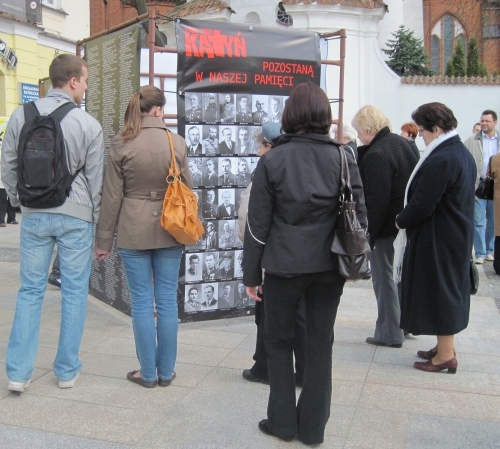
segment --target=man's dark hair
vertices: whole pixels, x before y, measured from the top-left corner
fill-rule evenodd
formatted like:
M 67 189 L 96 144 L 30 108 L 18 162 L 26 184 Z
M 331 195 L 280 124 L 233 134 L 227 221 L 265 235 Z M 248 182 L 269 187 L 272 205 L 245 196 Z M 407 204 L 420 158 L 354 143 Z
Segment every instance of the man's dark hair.
M 292 91 L 285 105 L 282 118 L 282 128 L 287 133 L 312 133 L 328 135 L 332 120 L 332 115 L 329 101 L 327 96 L 321 88 L 311 83 L 301 83 Z
M 69 54 L 61 54 L 54 58 L 49 68 L 49 75 L 53 88 L 62 88 L 73 78 L 80 80 L 83 74 L 83 67 L 87 67 L 87 63 L 82 58 Z
M 198 294 L 198 289 L 194 287 L 193 287 L 189 289 L 188 294 L 189 296 L 191 292 L 191 291 L 195 290 Z
M 491 110 L 486 110 L 482 112 L 482 116 L 485 115 L 492 115 L 494 121 L 497 121 L 497 115 L 495 111 Z
M 206 285 L 205 288 L 211 288 L 212 290 L 213 293 L 215 289 L 214 289 L 213 285 Z
M 189 257 L 189 261 L 195 260 L 199 260 L 199 259 L 198 255 L 192 255 Z
M 433 102 L 419 106 L 412 114 L 412 118 L 415 123 L 430 132 L 434 132 L 433 128 L 437 126 L 445 132 L 448 132 L 457 127 L 457 121 L 453 113 L 453 111 L 443 104 L 438 102 Z

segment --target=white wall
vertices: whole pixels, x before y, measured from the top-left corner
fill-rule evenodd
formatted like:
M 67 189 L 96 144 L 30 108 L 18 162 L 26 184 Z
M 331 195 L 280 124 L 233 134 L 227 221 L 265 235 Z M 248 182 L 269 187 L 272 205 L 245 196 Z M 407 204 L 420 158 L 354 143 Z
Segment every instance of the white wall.
M 42 25 L 46 32 L 68 39 L 75 41 L 83 39 L 89 36 L 90 32 L 90 11 L 89 0 L 62 0 L 59 4 L 60 8 L 54 8 L 45 4 L 43 5 L 42 16 Z

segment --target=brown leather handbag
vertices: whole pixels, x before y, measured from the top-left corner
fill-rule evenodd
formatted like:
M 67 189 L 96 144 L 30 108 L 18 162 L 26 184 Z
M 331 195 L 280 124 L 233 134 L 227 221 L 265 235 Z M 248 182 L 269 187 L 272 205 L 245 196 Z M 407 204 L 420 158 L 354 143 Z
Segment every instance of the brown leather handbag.
M 170 131 L 166 129 L 168 137 L 171 151 L 171 163 L 167 179 L 168 187 L 164 198 L 163 207 L 161 218 L 161 225 L 166 230 L 180 243 L 186 245 L 192 245 L 200 239 L 204 232 L 204 228 L 198 216 L 198 198 L 181 180 L 180 173 L 176 161 L 172 136 Z
M 360 225 L 356 212 L 356 203 L 353 199 L 349 170 L 347 166 L 347 159 L 343 147 L 339 147 L 341 166 L 341 193 L 339 203 L 339 215 L 337 218 L 336 228 L 333 242 L 330 250 L 338 255 L 339 265 L 339 272 L 345 279 L 354 281 L 362 278 L 369 273 L 368 255 L 370 248 L 365 230 Z

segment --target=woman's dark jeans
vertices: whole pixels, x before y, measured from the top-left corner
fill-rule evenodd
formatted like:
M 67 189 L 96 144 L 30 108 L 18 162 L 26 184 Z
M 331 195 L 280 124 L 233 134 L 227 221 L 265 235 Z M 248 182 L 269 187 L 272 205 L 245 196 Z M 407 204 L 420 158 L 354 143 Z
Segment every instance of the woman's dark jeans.
M 265 292 L 265 327 L 264 334 L 268 357 L 268 367 L 270 386 L 270 394 L 268 404 L 269 429 L 276 435 L 282 437 L 298 435 L 300 440 L 308 444 L 321 444 L 324 440 L 324 429 L 329 418 L 332 387 L 332 347 L 334 339 L 333 328 L 340 299 L 345 281 L 337 271 L 303 274 L 288 278 L 266 273 Z M 297 312 L 301 298 L 305 299 L 306 319 L 306 344 L 307 348 L 305 378 L 299 400 L 296 406 L 293 352 L 294 330 Z

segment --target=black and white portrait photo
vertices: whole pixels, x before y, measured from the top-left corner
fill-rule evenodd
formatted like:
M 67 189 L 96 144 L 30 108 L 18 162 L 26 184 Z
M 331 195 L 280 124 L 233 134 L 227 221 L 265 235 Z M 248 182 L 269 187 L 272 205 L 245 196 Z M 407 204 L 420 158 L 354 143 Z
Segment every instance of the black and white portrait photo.
M 208 284 L 202 284 L 203 293 L 202 298 L 200 302 L 200 311 L 209 310 L 214 310 L 218 308 L 218 299 L 217 301 L 218 293 L 218 283 L 212 283 Z
M 202 284 L 195 285 L 191 284 L 185 286 L 185 295 L 184 312 L 188 313 L 197 312 L 201 310 L 200 301 L 202 297 L 201 294 Z
M 223 280 L 231 280 L 234 276 L 234 251 L 220 251 L 219 254 L 219 264 L 218 279 Z
M 234 286 L 235 288 L 234 282 L 219 282 L 218 287 L 219 296 L 218 297 L 218 309 L 226 309 L 234 307 Z
M 200 106 L 200 94 L 194 93 L 186 93 L 185 108 L 186 106 L 186 122 L 202 122 L 202 110 Z
M 236 109 L 234 103 L 234 95 L 230 94 L 219 94 L 220 108 L 220 119 L 222 123 L 232 123 L 235 121 Z
M 234 126 L 222 126 L 219 128 L 220 132 L 219 147 L 218 151 L 221 155 L 228 154 L 232 155 L 234 153 L 236 144 L 234 139 L 236 134 L 237 128 Z
M 231 218 L 235 218 L 237 214 L 236 207 L 235 209 L 235 204 L 234 189 L 219 189 L 218 194 L 218 199 L 219 203 L 218 209 L 218 213 L 217 217 L 220 219 Z
M 245 94 L 239 94 L 236 96 L 237 106 L 236 104 L 237 109 L 236 116 L 236 122 L 243 123 L 252 123 L 252 115 L 251 110 L 252 96 Z
M 221 157 L 219 159 L 219 185 L 225 186 L 234 185 L 235 181 L 235 167 L 232 165 L 237 161 L 233 158 L 229 158 Z
M 203 128 L 202 153 L 207 156 L 214 156 L 219 153 L 219 133 L 217 125 L 204 125 Z
M 268 120 L 268 106 L 269 100 L 267 96 L 255 96 L 254 94 L 253 98 L 252 121 L 253 123 L 261 125 Z
M 237 132 L 237 138 L 235 148 L 234 155 L 244 155 L 255 154 L 257 153 L 255 141 L 251 139 L 250 128 L 249 126 L 239 126 Z
M 205 232 L 202 238 L 202 248 L 206 250 L 214 250 L 218 248 L 218 237 L 217 226 L 215 221 L 204 221 Z
M 201 254 L 193 253 L 189 254 L 188 252 L 185 257 L 185 278 L 186 282 L 201 281 L 202 279 L 202 272 L 203 268 L 201 258 L 200 259 Z
M 216 219 L 218 214 L 217 191 L 216 189 L 210 189 L 210 188 L 203 191 L 202 198 L 203 201 L 202 206 L 202 217 L 205 219 Z
M 187 153 L 188 156 L 194 156 L 202 154 L 201 131 L 201 126 L 187 125 L 186 130 L 185 136 L 186 144 L 188 150 Z
M 203 253 L 204 258 L 204 262 L 202 278 L 204 282 L 211 281 L 215 280 L 217 278 L 218 258 L 218 252 L 214 251 L 215 252 L 207 252 Z
M 203 158 L 202 176 L 203 184 L 206 186 L 214 186 L 218 185 L 218 159 L 213 157 Z
M 216 122 L 220 121 L 220 112 L 219 107 L 218 98 L 217 94 L 213 93 L 202 93 L 203 107 L 203 117 L 205 122 Z
M 236 237 L 235 226 L 236 220 L 222 220 L 218 222 L 219 226 L 219 248 L 222 249 L 232 248 L 236 246 Z
M 202 162 L 201 158 L 192 157 L 188 157 L 188 166 L 190 170 L 193 182 L 193 187 L 197 187 L 202 185 L 202 177 L 201 166 Z
M 251 162 L 251 158 L 247 157 L 237 157 L 237 172 L 235 178 L 235 184 L 241 186 L 247 186 L 251 181 L 251 175 L 252 169 Z
M 276 96 L 270 96 L 269 99 L 269 108 L 268 121 L 272 122 L 281 123 L 282 115 L 282 97 Z

